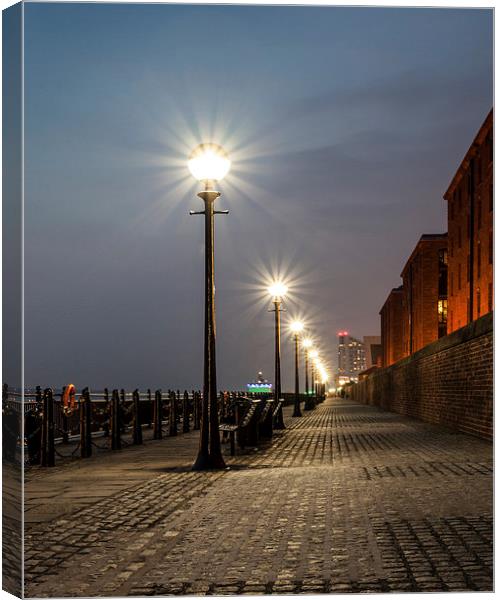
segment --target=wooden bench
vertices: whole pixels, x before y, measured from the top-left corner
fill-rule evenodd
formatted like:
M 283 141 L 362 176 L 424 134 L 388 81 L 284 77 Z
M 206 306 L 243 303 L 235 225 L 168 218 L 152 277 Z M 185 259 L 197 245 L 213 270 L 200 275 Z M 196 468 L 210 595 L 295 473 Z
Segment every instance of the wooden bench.
M 236 446 L 235 441 L 237 432 L 239 445 L 243 448 L 245 445 L 245 436 L 239 434 L 243 434 L 254 424 L 259 412 L 258 409 L 261 401 L 256 400 L 251 400 L 245 397 L 241 397 L 235 400 L 233 408 L 236 414 L 236 423 L 221 423 L 218 428 L 221 432 L 229 434 L 230 442 L 230 452 L 233 457 L 236 452 Z
M 273 421 L 274 423 L 274 419 L 283 405 L 284 405 L 284 399 L 279 399 L 275 406 L 273 410 Z
M 274 402 L 273 398 L 267 398 L 261 400 L 261 410 L 259 416 L 259 435 L 265 438 L 272 438 L 272 423 L 273 417 L 272 415 L 273 411 L 272 409 Z

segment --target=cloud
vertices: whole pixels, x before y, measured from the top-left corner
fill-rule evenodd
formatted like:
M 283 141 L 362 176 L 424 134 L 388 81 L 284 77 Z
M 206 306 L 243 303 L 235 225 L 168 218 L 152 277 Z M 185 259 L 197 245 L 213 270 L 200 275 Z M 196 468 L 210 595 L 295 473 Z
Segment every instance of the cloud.
M 458 100 L 457 105 L 462 110 L 466 109 L 467 104 L 492 93 L 491 73 L 476 72 L 472 74 L 467 74 L 443 76 L 442 72 L 431 72 L 421 69 L 404 70 L 395 76 L 380 78 L 347 88 L 327 90 L 319 94 L 303 97 L 289 104 L 286 113 L 287 118 L 296 118 L 338 111 L 352 113 L 361 109 L 365 110 L 390 112 L 395 117 L 415 111 L 430 110 L 434 112 L 444 103 L 450 103 L 454 99 Z

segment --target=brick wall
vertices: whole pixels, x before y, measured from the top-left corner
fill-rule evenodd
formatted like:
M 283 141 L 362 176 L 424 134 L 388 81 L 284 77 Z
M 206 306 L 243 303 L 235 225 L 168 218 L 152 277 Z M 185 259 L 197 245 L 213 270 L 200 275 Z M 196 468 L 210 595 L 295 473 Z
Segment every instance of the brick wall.
M 358 402 L 373 405 L 428 422 L 442 425 L 486 439 L 493 438 L 493 313 L 489 313 L 470 324 L 432 343 L 410 356 L 389 367 L 379 370 L 351 388 L 351 397 Z

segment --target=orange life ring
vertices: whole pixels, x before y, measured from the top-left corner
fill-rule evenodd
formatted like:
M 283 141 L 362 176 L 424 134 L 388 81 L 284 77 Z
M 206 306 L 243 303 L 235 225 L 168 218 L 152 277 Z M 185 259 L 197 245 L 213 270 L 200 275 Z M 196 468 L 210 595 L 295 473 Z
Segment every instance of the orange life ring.
M 74 411 L 76 406 L 76 387 L 72 384 L 68 384 L 70 385 L 66 386 L 62 397 L 63 413 L 67 416 L 71 415 Z

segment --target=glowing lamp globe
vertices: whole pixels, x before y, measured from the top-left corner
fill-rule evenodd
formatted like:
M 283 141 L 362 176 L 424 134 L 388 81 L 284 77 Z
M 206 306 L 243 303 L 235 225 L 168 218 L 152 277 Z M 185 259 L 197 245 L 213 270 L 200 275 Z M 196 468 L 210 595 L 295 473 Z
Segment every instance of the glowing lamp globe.
M 286 295 L 286 294 L 288 290 L 287 286 L 281 282 L 275 282 L 270 286 L 268 287 L 268 291 L 271 296 L 275 298 L 280 298 Z
M 317 350 L 313 350 L 310 352 L 310 356 L 313 360 L 314 359 L 318 358 L 319 354 Z
M 304 329 L 304 325 L 302 322 L 298 321 L 294 321 L 291 325 L 290 327 L 292 332 L 296 334 L 300 333 Z
M 310 339 L 305 339 L 302 343 L 303 347 L 306 348 L 310 348 L 312 345 L 312 340 Z
M 229 171 L 231 164 L 227 154 L 222 147 L 216 144 L 208 143 L 202 143 L 194 149 L 189 158 L 188 163 L 188 167 L 194 178 L 202 182 L 211 181 L 219 181 L 223 179 Z

